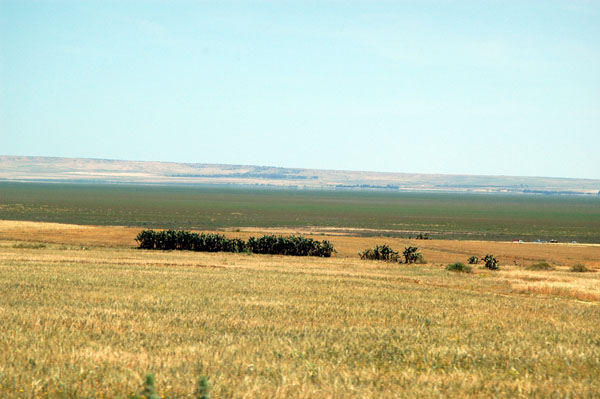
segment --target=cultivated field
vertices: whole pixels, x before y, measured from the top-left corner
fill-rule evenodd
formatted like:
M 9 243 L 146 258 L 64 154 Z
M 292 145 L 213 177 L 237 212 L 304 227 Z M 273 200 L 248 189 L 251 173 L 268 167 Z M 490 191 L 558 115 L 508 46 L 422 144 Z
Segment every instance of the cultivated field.
M 529 244 L 471 241 L 423 241 L 378 237 L 318 236 L 332 241 L 339 252 L 329 259 L 237 254 L 145 251 L 132 248 L 138 228 L 1 221 L 0 226 L 0 398 L 127 397 L 140 392 L 144 376 L 151 371 L 156 377 L 156 387 L 161 397 L 192 397 L 201 374 L 207 376 L 212 386 L 211 398 L 379 398 L 598 397 L 600 386 L 600 251 L 599 245 Z M 429 264 L 411 266 L 359 260 L 356 252 L 384 241 L 399 250 L 410 244 L 419 245 Z M 501 271 L 494 272 L 476 267 L 473 274 L 457 274 L 444 270 L 445 264 L 492 252 L 501 262 Z M 549 263 L 554 271 L 530 271 L 525 266 L 542 261 Z M 578 262 L 596 272 L 575 273 L 568 270 Z M 252 233 L 243 231 L 226 234 L 245 238 Z
M 353 235 L 408 237 L 427 232 L 435 238 L 483 240 L 504 240 L 521 239 L 529 241 L 554 239 L 564 242 L 600 243 L 600 197 L 481 194 L 327 191 L 165 186 L 0 183 L 0 220 L 22 220 L 94 225 L 113 225 L 157 228 L 198 229 L 206 230 L 248 228 L 280 228 L 305 229 L 310 227 L 313 231 L 346 233 L 351 228 Z

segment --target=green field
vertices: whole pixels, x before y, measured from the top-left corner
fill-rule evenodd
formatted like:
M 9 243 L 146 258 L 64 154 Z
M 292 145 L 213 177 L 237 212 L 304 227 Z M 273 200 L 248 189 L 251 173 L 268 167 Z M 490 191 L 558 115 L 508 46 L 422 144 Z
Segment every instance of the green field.
M 393 230 L 385 233 L 394 236 L 414 236 L 415 232 L 429 232 L 436 238 L 499 240 L 521 239 L 528 240 L 545 240 L 556 239 L 561 241 L 600 242 L 600 197 L 514 195 L 453 193 L 418 193 L 296 190 L 259 188 L 205 187 L 20 183 L 2 182 L 0 186 L 0 219 L 40 221 L 98 225 L 121 225 L 160 228 L 199 229 L 214 229 L 244 227 L 285 227 L 296 228 L 310 226 Z

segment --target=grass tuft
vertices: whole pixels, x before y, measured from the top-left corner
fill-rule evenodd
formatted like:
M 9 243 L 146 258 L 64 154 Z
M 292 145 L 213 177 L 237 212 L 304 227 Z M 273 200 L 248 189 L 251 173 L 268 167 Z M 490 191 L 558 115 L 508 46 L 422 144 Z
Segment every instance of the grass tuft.
M 533 264 L 526 267 L 526 270 L 537 271 L 547 271 L 556 270 L 551 265 L 546 262 L 538 262 L 540 263 Z
M 582 264 L 577 264 L 573 266 L 572 266 L 570 270 L 572 272 L 580 272 L 578 273 L 585 272 L 591 272 L 591 270 L 584 265 Z
M 446 266 L 446 270 L 455 272 L 468 273 L 472 273 L 472 267 L 468 266 L 461 262 L 455 262 L 457 263 L 450 264 Z
M 24 249 L 42 249 L 46 248 L 46 245 L 41 243 L 18 243 L 13 245 L 13 248 Z

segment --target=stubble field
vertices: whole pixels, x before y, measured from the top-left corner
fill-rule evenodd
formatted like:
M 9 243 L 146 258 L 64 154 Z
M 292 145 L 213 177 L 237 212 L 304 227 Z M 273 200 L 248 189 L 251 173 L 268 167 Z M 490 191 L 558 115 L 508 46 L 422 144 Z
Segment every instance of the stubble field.
M 595 398 L 600 388 L 600 247 L 591 245 L 520 244 L 472 241 L 421 241 L 376 237 L 315 236 L 332 240 L 339 252 L 333 258 L 323 259 L 239 254 L 142 251 L 133 248 L 137 228 L 84 226 L 4 221 L 0 225 L 0 397 L 17 398 L 44 397 L 128 398 L 140 391 L 144 376 L 153 372 L 160 397 L 191 397 L 202 374 L 211 381 L 211 398 L 290 398 L 571 397 Z M 421 248 L 429 264 L 412 266 L 358 260 L 357 251 L 384 241 L 397 249 L 414 243 Z M 477 268 L 470 275 L 446 272 L 445 264 L 492 251 L 501 261 L 500 272 Z M 542 260 L 556 268 L 552 271 L 530 271 L 525 267 Z M 574 273 L 568 270 L 579 262 L 596 272 Z M 227 233 L 245 238 L 250 232 Z

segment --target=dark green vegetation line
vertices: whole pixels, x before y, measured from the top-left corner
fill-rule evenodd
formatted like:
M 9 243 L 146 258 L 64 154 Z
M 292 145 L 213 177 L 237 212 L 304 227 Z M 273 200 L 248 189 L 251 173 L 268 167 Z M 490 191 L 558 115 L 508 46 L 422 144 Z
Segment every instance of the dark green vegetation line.
M 183 230 L 165 230 L 161 231 L 143 230 L 136 237 L 140 249 L 159 250 L 182 250 L 202 252 L 226 252 L 239 253 L 243 252 L 261 254 L 328 257 L 335 252 L 334 246 L 327 240 L 320 241 L 300 236 L 283 236 L 267 235 L 257 238 L 252 236 L 246 241 L 239 238 L 230 239 L 221 234 L 209 233 L 196 233 Z
M 213 229 L 250 226 L 263 227 L 286 227 L 321 226 L 396 230 L 391 235 L 406 237 L 417 232 L 433 232 L 433 238 L 450 238 L 496 240 L 509 240 L 514 238 L 588 242 L 600 242 L 600 198 L 591 197 L 448 193 L 407 193 L 385 192 L 320 191 L 216 187 L 195 187 L 21 183 L 1 182 L 0 187 L 0 219 L 40 221 L 97 225 L 122 225 L 155 228 L 188 229 Z

